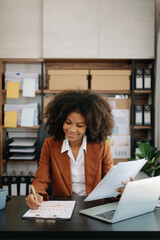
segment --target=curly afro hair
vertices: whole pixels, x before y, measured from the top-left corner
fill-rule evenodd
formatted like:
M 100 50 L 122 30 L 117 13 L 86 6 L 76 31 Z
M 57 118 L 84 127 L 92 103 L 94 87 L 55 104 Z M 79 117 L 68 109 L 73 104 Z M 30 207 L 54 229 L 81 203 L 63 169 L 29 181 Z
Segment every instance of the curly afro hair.
M 111 136 L 114 124 L 113 116 L 111 112 L 111 108 L 108 102 L 101 97 L 100 95 L 96 94 L 90 90 L 70 90 L 68 91 L 64 91 L 56 95 L 52 101 L 48 104 L 45 112 L 43 117 L 46 119 L 45 124 L 45 128 L 50 135 L 55 137 L 55 140 L 63 140 L 65 137 L 63 130 L 63 124 L 65 121 L 67 116 L 72 112 L 76 112 L 82 114 L 86 122 L 87 129 L 86 132 L 88 142 L 101 142 L 106 140 L 107 136 Z

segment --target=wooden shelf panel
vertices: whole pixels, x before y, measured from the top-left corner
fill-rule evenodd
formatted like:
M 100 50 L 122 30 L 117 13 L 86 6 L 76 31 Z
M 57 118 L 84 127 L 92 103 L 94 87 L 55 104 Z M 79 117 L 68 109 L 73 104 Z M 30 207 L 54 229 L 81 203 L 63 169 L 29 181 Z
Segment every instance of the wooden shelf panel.
M 151 126 L 134 126 L 134 129 L 139 129 L 137 130 L 146 129 L 151 129 Z
M 112 90 L 114 91 L 108 90 L 98 90 L 100 91 L 96 90 L 98 91 L 92 90 L 96 93 L 101 94 L 127 94 L 127 95 L 132 93 L 128 90 L 129 91 L 125 90 L 127 91 L 123 90 L 125 91 L 121 90 Z M 61 92 L 63 90 L 52 90 L 46 89 L 42 92 L 45 94 L 56 94 Z
M 33 59 L 35 58 L 32 59 L 28 58 L 28 59 L 14 58 L 0 58 L 0 61 L 6 63 L 36 63 L 43 62 L 43 59 Z
M 18 128 L 19 129 L 24 129 L 22 128 L 31 129 L 37 129 L 41 126 L 39 125 L 35 125 L 37 126 L 30 127 L 26 127 L 18 126 L 15 128 L 14 129 Z M 12 127 L 5 127 L 3 124 L 2 128 L 7 129 L 7 128 L 11 128 L 12 130 Z
M 37 94 L 41 94 L 41 90 L 39 89 L 40 90 L 36 90 L 35 93 Z M 7 90 L 4 90 L 3 88 L 2 93 L 6 94 Z M 19 90 L 19 92 L 21 95 L 23 91 L 21 90 Z
M 131 92 L 130 90 L 96 90 L 98 91 L 94 90 L 93 91 L 96 93 L 103 94 L 107 93 L 108 94 L 127 94 L 127 95 L 129 94 L 130 96 Z M 54 90 L 44 89 L 43 92 L 45 94 L 51 94 L 55 93 L 56 94 L 61 92 L 62 91 L 64 90 Z M 137 94 L 150 94 L 153 92 L 150 90 L 143 90 L 145 91 L 139 90 L 135 90 L 134 93 Z M 41 89 L 37 90 L 34 92 L 37 94 L 41 94 Z M 4 90 L 3 88 L 2 93 L 5 93 L 6 95 L 7 90 Z M 18 91 L 21 93 L 19 94 L 22 94 L 22 90 Z M 91 90 L 92 92 L 92 89 L 90 89 Z
M 151 94 L 152 92 L 152 90 L 134 90 L 134 93 L 137 94 Z

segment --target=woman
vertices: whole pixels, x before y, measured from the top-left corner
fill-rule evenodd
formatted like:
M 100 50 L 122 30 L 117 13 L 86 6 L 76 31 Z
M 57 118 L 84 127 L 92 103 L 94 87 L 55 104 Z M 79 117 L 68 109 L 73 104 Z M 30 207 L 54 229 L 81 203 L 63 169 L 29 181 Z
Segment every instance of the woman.
M 73 194 L 83 195 L 84 196 L 89 194 L 96 186 L 110 169 L 113 165 L 113 161 L 110 148 L 106 138 L 111 135 L 114 126 L 114 122 L 109 103 L 97 94 L 94 93 L 88 90 L 78 90 L 76 91 L 65 91 L 58 94 L 55 97 L 48 105 L 44 115 L 46 128 L 51 137 L 46 139 L 42 148 L 39 165 L 33 182 L 37 195 L 38 201 L 36 201 L 32 192 L 26 197 L 26 203 L 30 209 L 36 209 L 44 199 L 49 199 L 46 190 L 52 178 L 53 190 L 53 196 L 70 196 Z M 117 190 L 121 193 L 121 188 Z

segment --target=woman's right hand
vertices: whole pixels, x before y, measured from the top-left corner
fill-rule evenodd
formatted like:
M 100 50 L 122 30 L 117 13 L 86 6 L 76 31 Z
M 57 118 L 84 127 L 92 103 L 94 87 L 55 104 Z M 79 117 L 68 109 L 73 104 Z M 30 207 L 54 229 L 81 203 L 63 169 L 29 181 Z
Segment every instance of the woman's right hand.
M 43 201 L 43 196 L 39 195 L 41 194 L 36 193 L 37 195 L 38 202 L 36 201 L 34 195 L 31 193 L 25 198 L 25 202 L 27 206 L 31 209 L 38 209 L 38 208 L 41 204 Z

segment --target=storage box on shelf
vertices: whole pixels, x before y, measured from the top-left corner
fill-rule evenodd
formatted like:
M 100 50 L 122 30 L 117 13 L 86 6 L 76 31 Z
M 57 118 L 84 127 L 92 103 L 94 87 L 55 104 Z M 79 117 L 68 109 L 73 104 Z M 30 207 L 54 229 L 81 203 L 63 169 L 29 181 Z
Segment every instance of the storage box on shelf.
M 131 70 L 92 70 L 90 71 L 91 79 L 91 89 L 94 90 L 113 90 L 111 91 L 121 90 L 126 91 L 124 90 L 130 91 L 130 86 Z
M 88 79 L 89 71 L 85 70 L 48 70 L 49 80 L 49 90 L 67 90 L 72 88 L 73 89 L 87 89 L 88 87 Z

